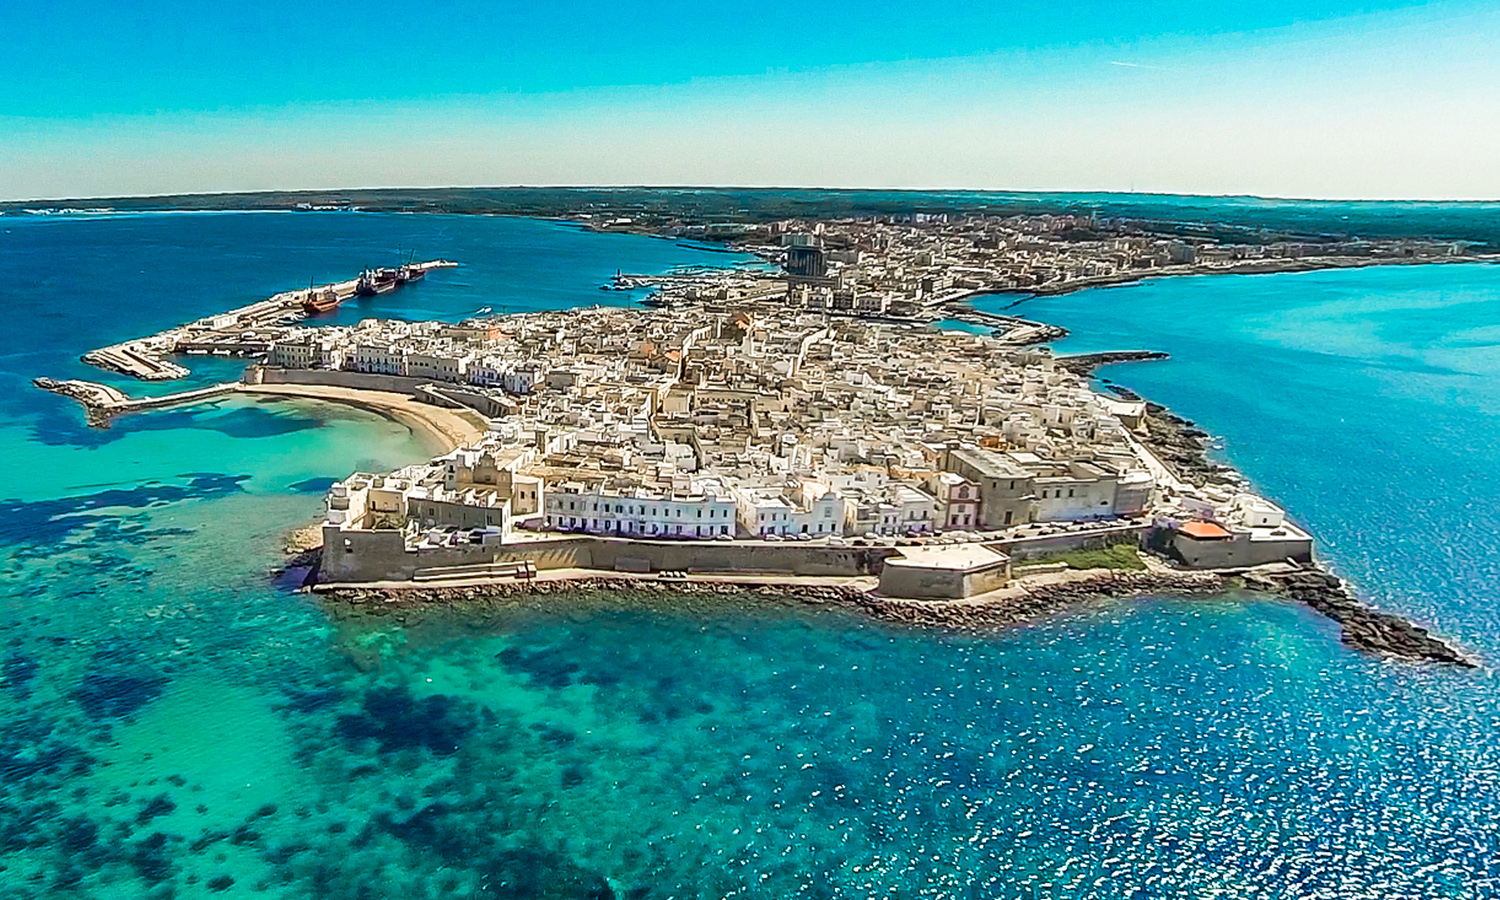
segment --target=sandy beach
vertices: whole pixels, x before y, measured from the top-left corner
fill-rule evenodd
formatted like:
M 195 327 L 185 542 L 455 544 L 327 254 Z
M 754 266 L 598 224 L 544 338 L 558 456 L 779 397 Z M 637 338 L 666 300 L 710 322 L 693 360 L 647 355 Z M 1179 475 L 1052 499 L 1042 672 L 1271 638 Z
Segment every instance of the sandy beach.
M 408 427 L 436 452 L 444 452 L 476 442 L 485 432 L 487 424 L 484 418 L 472 410 L 446 408 L 421 402 L 406 394 L 320 385 L 280 384 L 240 385 L 238 389 L 242 393 L 274 397 L 340 403 L 368 410 L 387 417 Z

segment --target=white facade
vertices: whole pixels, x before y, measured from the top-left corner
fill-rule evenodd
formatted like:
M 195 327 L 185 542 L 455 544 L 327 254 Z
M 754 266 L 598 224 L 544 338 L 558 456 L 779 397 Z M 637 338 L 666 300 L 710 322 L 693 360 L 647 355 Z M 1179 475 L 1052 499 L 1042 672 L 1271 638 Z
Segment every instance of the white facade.
M 503 381 L 506 370 L 503 361 L 492 357 L 487 357 L 473 360 L 467 368 L 467 379 L 470 384 L 481 386 L 503 386 Z
M 784 535 L 793 533 L 793 506 L 776 491 L 769 489 L 739 491 L 740 525 L 748 532 L 757 536 L 763 536 L 771 534 Z
M 827 485 L 811 480 L 795 480 L 782 487 L 741 488 L 737 493 L 742 527 L 746 532 L 758 536 L 774 535 L 791 536 L 802 534 L 817 536 L 842 535 L 846 529 L 847 504 L 841 493 Z
M 556 482 L 546 489 L 543 522 L 547 529 L 642 538 L 662 537 L 677 538 L 708 538 L 735 534 L 737 506 L 735 498 L 716 483 L 705 481 L 691 485 L 687 492 L 653 496 L 645 487 L 629 492 L 617 492 L 598 487 Z
M 365 373 L 395 375 L 403 376 L 407 374 L 406 365 L 406 351 L 402 348 L 389 345 L 360 343 L 356 346 L 353 364 L 354 371 Z
M 537 370 L 532 367 L 521 367 L 507 371 L 503 375 L 503 389 L 507 392 L 514 395 L 526 395 L 531 393 L 534 387 L 537 376 Z
M 1035 479 L 1036 501 L 1035 521 L 1073 521 L 1115 517 L 1116 478 L 1112 477 L 1102 478 L 1078 478 L 1057 476 L 1053 477 L 1039 477 Z
M 309 341 L 279 341 L 273 344 L 267 358 L 267 363 L 273 367 L 288 368 L 312 368 L 317 357 L 315 346 Z
M 1281 527 L 1285 521 L 1285 514 L 1282 509 L 1269 501 L 1250 493 L 1242 493 L 1235 496 L 1232 506 L 1232 517 L 1237 523 L 1250 528 L 1268 528 L 1273 529 Z
M 433 352 L 413 352 L 406 355 L 406 374 L 411 377 L 428 379 L 447 382 L 464 382 L 467 377 L 467 369 L 472 357 L 465 354 L 448 354 Z
M 882 533 L 889 534 L 909 532 L 925 532 L 933 529 L 937 520 L 938 505 L 936 499 L 929 494 L 907 485 L 896 485 L 892 490 L 889 502 L 895 516 L 894 522 L 888 523 L 883 509 L 881 525 Z

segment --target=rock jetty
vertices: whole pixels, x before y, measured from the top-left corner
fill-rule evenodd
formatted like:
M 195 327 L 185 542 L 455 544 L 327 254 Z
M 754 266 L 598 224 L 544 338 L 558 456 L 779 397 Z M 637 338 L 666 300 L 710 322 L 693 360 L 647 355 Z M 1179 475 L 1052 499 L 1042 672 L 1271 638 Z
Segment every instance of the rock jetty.
M 1319 568 L 1306 568 L 1295 571 L 1247 575 L 1245 579 L 1247 586 L 1280 594 L 1305 604 L 1314 610 L 1340 624 L 1342 644 L 1364 651 L 1413 661 L 1436 662 L 1474 668 L 1477 664 L 1467 656 L 1421 627 L 1399 616 L 1371 608 L 1358 600 L 1340 578 Z
M 865 593 L 851 586 L 805 585 L 790 586 L 737 582 L 717 582 L 670 579 L 642 579 L 601 575 L 561 580 L 500 582 L 476 586 L 452 587 L 431 586 L 411 587 L 339 587 L 320 591 L 321 596 L 343 604 L 351 604 L 370 609 L 419 609 L 425 607 L 446 607 L 458 604 L 528 598 L 538 596 L 607 593 L 692 596 L 753 594 L 789 597 L 807 603 L 848 603 Z
M 1109 571 L 1084 579 L 1028 586 L 1014 595 L 1001 595 L 994 599 L 939 601 L 894 600 L 861 593 L 853 601 L 854 605 L 877 619 L 908 625 L 966 631 L 990 630 L 1018 626 L 1065 609 L 1089 603 L 1146 595 L 1197 595 L 1223 592 L 1226 582 L 1220 575 L 1206 572 L 1177 573 Z
M 1168 353 L 1161 351 L 1110 351 L 1095 353 L 1066 355 L 1055 358 L 1057 366 L 1079 376 L 1090 376 L 1100 367 L 1104 365 L 1127 362 L 1162 360 L 1170 358 Z

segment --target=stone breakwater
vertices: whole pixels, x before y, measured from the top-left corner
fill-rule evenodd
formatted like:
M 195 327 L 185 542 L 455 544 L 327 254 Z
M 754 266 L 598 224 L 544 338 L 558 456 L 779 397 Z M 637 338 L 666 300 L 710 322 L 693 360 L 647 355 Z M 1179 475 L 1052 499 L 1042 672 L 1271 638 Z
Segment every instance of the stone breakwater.
M 1370 608 L 1357 600 L 1345 583 L 1335 575 L 1319 569 L 1305 569 L 1288 572 L 1267 574 L 1256 573 L 1246 576 L 1245 581 L 1249 587 L 1283 595 L 1303 603 L 1342 626 L 1341 641 L 1348 646 L 1371 653 L 1415 661 L 1439 662 L 1468 668 L 1477 666 L 1473 660 L 1423 628 L 1399 616 Z
M 1056 361 L 1057 366 L 1076 375 L 1083 376 L 1093 375 L 1097 369 L 1105 365 L 1129 362 L 1163 360 L 1171 358 L 1168 353 L 1161 351 L 1110 351 L 1106 352 L 1057 356 Z
M 691 606 L 697 601 L 743 596 L 846 608 L 890 624 L 968 632 L 990 631 L 1018 626 L 1080 605 L 1145 596 L 1208 596 L 1222 594 L 1240 579 L 1246 587 L 1298 601 L 1342 625 L 1342 643 L 1358 650 L 1401 659 L 1472 667 L 1476 664 L 1464 654 L 1404 618 L 1364 606 L 1338 577 L 1316 568 L 1280 573 L 1250 573 L 1241 577 L 1211 572 L 1102 572 L 1085 578 L 1026 586 L 985 598 L 945 601 L 915 601 L 881 597 L 852 586 L 766 584 L 637 579 L 603 576 L 558 581 L 522 582 L 463 587 L 335 588 L 321 593 L 334 603 L 336 616 L 394 615 L 403 622 L 409 613 L 481 607 L 532 605 L 541 597 L 626 596 L 643 605 L 653 605 L 668 597 Z
M 819 585 L 782 585 L 696 581 L 636 579 L 602 575 L 564 580 L 501 582 L 479 586 L 451 587 L 341 587 L 319 591 L 320 595 L 335 602 L 346 611 L 356 609 L 371 613 L 442 609 L 469 604 L 498 606 L 548 596 L 616 595 L 652 598 L 667 596 L 689 598 L 754 595 L 789 599 L 811 604 L 851 604 L 865 593 L 854 587 Z
M 1222 593 L 1226 587 L 1225 579 L 1214 573 L 1107 572 L 1089 578 L 1027 586 L 1013 595 L 1007 594 L 995 599 L 940 601 L 895 600 L 862 593 L 852 600 L 854 605 L 878 619 L 921 627 L 934 627 L 964 631 L 994 630 L 1021 625 L 1062 610 L 1090 603 L 1140 596 L 1184 596 Z

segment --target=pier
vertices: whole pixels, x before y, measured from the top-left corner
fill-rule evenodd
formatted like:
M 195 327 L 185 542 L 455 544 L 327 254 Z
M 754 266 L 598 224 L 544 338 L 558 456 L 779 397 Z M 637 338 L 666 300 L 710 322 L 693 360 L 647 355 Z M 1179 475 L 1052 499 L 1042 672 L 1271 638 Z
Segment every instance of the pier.
M 94 427 L 106 427 L 115 416 L 132 412 L 191 403 L 223 395 L 241 389 L 241 383 L 236 381 L 164 395 L 133 398 L 113 386 L 81 380 L 62 381 L 41 377 L 32 381 L 36 387 L 77 400 L 84 408 L 88 424 Z
M 457 267 L 457 262 L 440 259 L 391 268 L 368 270 L 355 278 L 279 293 L 256 303 L 204 318 L 152 335 L 89 351 L 81 359 L 91 365 L 147 381 L 177 380 L 189 376 L 190 370 L 170 358 L 178 354 L 252 357 L 265 354 L 273 343 L 308 318 L 332 310 L 358 294 L 375 295 L 423 278 L 432 270 Z

